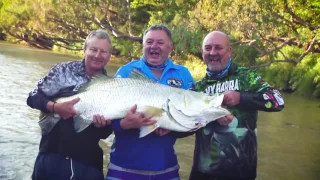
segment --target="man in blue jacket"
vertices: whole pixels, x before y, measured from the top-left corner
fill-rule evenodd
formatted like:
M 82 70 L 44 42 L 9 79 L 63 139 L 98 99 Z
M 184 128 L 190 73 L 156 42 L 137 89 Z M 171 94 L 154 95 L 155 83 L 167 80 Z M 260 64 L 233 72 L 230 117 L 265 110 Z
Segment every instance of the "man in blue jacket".
M 160 129 L 142 138 L 139 138 L 139 130 L 140 126 L 149 125 L 156 122 L 136 111 L 137 106 L 134 106 L 122 120 L 112 120 L 112 126 L 115 134 L 115 138 L 110 155 L 110 162 L 106 179 L 111 180 L 115 179 L 130 180 L 137 179 L 142 180 L 146 179 L 163 180 L 175 180 L 179 179 L 179 167 L 176 154 L 174 150 L 174 146 L 176 139 L 173 134 L 166 130 Z M 136 69 L 155 82 L 178 88 L 190 89 L 194 86 L 194 81 L 188 69 L 182 66 L 174 64 L 168 57 L 173 48 L 173 46 L 170 29 L 163 25 L 155 25 L 148 28 L 145 32 L 143 38 L 143 56 L 139 59 L 131 62 L 121 67 L 114 77 L 119 77 L 126 78 L 134 68 Z

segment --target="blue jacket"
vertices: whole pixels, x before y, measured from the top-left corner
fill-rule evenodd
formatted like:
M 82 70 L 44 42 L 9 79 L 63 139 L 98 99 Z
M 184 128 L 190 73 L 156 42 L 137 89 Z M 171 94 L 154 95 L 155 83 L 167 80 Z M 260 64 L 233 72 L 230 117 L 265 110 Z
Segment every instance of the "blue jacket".
M 121 167 L 138 170 L 157 171 L 161 171 L 174 166 L 178 164 L 176 155 L 174 150 L 174 146 L 176 139 L 175 137 L 168 135 L 160 136 L 154 132 L 142 138 L 139 138 L 139 129 L 123 130 L 120 125 L 120 120 L 114 120 L 112 123 L 115 135 L 115 139 L 111 149 L 110 158 L 111 163 Z M 129 63 L 121 67 L 115 75 L 115 77 L 120 77 L 124 78 L 128 76 L 131 70 L 135 68 L 152 80 L 159 83 L 179 88 L 188 89 L 193 89 L 194 81 L 188 69 L 182 66 L 174 64 L 169 58 L 168 64 L 164 70 L 160 79 L 157 79 L 156 77 L 141 59 Z

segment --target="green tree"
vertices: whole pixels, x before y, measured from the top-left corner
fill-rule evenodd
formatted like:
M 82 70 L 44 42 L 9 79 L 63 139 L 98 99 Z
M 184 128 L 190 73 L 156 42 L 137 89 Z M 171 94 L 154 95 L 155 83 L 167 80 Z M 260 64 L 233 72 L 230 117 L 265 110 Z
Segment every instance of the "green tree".
M 142 55 L 141 46 L 143 32 L 148 26 L 158 23 L 167 24 L 172 31 L 174 45 L 173 58 L 176 62 L 186 65 L 198 79 L 202 75 L 205 67 L 201 61 L 201 45 L 203 37 L 210 31 L 219 30 L 227 33 L 231 38 L 233 49 L 233 59 L 246 66 L 259 69 L 269 82 L 281 89 L 320 97 L 320 64 L 319 60 L 320 46 L 320 3 L 316 0 L 202 0 L 122 0 L 118 1 L 112 0 L 18 0 L 14 1 L 8 0 L 1 0 L 0 5 L 0 39 L 4 39 L 4 33 L 7 41 L 16 42 L 23 42 L 38 48 L 51 49 L 59 48 L 71 50 L 75 52 L 82 52 L 82 46 L 84 39 L 90 31 L 99 28 L 105 29 L 111 34 L 114 47 L 113 55 L 126 57 L 127 62 Z

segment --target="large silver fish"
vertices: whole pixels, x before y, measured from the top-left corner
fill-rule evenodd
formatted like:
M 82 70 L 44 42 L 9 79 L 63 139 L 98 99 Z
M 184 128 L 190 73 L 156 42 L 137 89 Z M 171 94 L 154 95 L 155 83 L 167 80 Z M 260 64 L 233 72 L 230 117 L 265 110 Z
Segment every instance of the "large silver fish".
M 223 99 L 223 94 L 208 95 L 204 93 L 197 92 L 176 88 L 153 82 L 135 71 L 133 70 L 130 78 L 110 78 L 106 76 L 101 76 L 93 78 L 90 82 L 82 86 L 77 94 L 69 97 L 65 97 L 57 98 L 55 102 L 59 103 L 69 101 L 79 96 L 80 101 L 74 105 L 74 108 L 79 114 L 73 118 L 75 131 L 80 132 L 86 128 L 92 123 L 94 115 L 98 114 L 102 115 L 106 118 L 115 119 L 123 118 L 133 105 L 137 103 L 137 111 L 153 117 L 152 119 L 157 121 L 155 125 L 140 127 L 140 137 L 144 137 L 159 127 L 173 131 L 184 132 L 194 131 L 221 117 L 228 115 L 229 111 L 221 107 Z M 51 113 L 42 116 L 39 124 L 43 134 L 48 134 L 60 119 L 60 115 Z

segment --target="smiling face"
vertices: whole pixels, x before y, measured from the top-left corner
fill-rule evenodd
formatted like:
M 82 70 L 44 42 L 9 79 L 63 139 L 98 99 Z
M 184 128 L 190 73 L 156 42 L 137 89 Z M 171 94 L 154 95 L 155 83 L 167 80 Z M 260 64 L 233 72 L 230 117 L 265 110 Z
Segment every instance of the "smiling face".
M 167 34 L 164 30 L 149 30 L 145 35 L 143 39 L 143 55 L 147 61 L 149 63 L 153 65 L 160 65 L 164 63 L 167 59 L 172 50 L 173 46 Z
M 219 72 L 227 65 L 230 58 L 231 57 L 232 49 L 230 46 L 229 41 L 226 34 L 223 33 L 218 31 L 215 31 L 210 33 L 204 38 L 203 45 L 202 57 L 208 68 L 210 70 L 214 72 Z
M 106 39 L 100 39 L 94 36 L 92 36 L 87 42 L 85 52 L 84 50 L 85 60 L 85 65 L 86 71 L 89 76 L 93 76 L 96 73 L 101 71 L 106 65 L 109 61 L 111 56 L 111 47 L 109 41 Z

